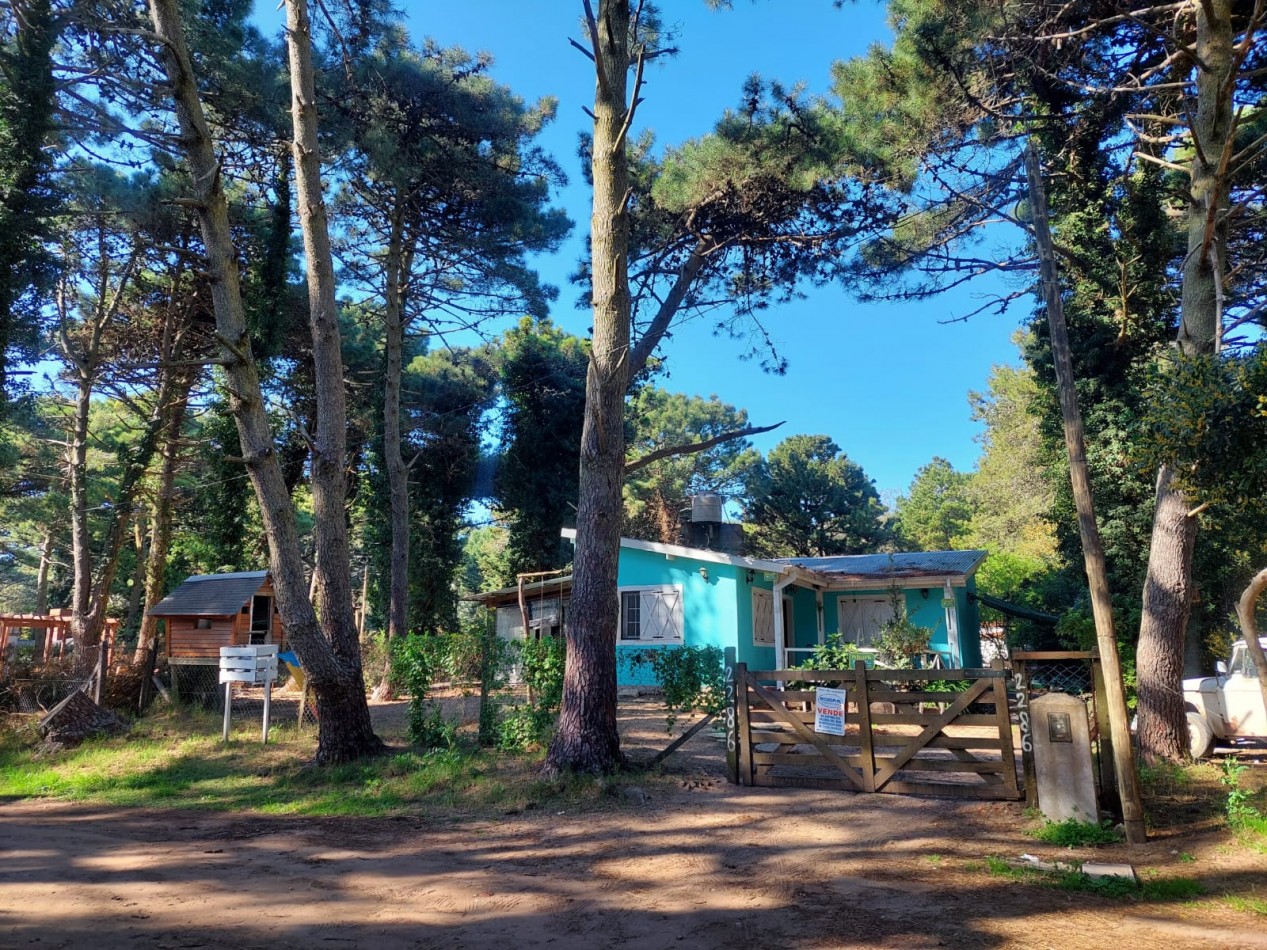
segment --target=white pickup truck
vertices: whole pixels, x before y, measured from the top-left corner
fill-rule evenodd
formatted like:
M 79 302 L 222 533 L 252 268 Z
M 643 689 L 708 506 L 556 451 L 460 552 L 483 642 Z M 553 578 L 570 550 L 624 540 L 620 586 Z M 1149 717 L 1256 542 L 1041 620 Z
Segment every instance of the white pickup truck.
M 1216 676 L 1183 680 L 1184 695 L 1191 740 L 1191 752 L 1194 758 L 1200 758 L 1210 753 L 1216 739 L 1267 738 L 1267 714 L 1256 671 L 1243 639 L 1233 645 L 1230 658 L 1226 664 L 1221 661 L 1216 665 Z M 1259 640 L 1267 650 L 1267 636 Z

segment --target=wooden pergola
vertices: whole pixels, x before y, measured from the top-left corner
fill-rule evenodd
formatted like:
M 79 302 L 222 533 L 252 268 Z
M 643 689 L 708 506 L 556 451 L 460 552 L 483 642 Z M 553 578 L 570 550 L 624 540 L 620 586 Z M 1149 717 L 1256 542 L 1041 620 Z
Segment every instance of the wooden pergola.
M 12 637 L 21 638 L 23 631 L 43 630 L 45 634 L 42 652 L 42 662 L 49 662 L 53 657 L 62 658 L 65 654 L 71 620 L 70 612 L 66 610 L 55 610 L 47 614 L 0 614 L 0 642 L 3 646 L 3 653 L 7 653 Z M 106 618 L 102 639 L 107 644 L 107 663 L 112 662 L 115 642 L 121 622 L 118 618 Z

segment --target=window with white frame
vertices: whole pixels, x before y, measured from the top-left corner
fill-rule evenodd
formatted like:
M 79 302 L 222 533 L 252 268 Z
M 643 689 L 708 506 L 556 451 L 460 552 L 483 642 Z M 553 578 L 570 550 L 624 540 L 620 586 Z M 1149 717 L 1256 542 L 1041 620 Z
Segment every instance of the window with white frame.
M 773 616 L 773 592 L 755 588 L 752 592 L 753 626 L 753 645 L 758 646 L 773 646 L 775 642 Z
M 621 642 L 654 643 L 683 643 L 683 629 L 682 589 L 678 587 L 653 587 L 621 588 L 620 593 L 620 620 L 618 637 Z

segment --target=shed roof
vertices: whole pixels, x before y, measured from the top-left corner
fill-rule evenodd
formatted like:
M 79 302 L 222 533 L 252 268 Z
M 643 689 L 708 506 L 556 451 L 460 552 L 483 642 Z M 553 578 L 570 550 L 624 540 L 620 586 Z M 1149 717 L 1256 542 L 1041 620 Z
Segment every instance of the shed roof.
M 834 579 L 845 580 L 877 580 L 884 581 L 923 577 L 941 577 L 968 576 L 974 572 L 987 555 L 985 550 L 966 550 L 817 557 L 789 558 L 776 559 L 781 563 L 792 564 Z
M 191 576 L 156 605 L 147 612 L 152 616 L 228 616 L 236 614 L 247 603 L 268 577 L 268 571 L 242 572 Z

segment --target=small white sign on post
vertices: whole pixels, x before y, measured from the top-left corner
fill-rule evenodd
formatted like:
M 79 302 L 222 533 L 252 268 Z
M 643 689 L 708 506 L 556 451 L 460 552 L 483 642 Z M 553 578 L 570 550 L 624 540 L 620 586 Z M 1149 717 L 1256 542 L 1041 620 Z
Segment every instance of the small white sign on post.
M 846 690 L 838 688 L 817 687 L 815 693 L 815 732 L 842 737 L 845 733 L 845 704 Z
M 278 646 L 274 644 L 220 648 L 219 682 L 225 685 L 225 702 L 223 728 L 223 741 L 228 741 L 231 716 L 232 688 L 233 682 L 241 682 L 264 685 L 264 701 L 262 731 L 262 741 L 266 745 L 270 726 L 271 702 L 271 687 L 277 677 L 278 661 Z

